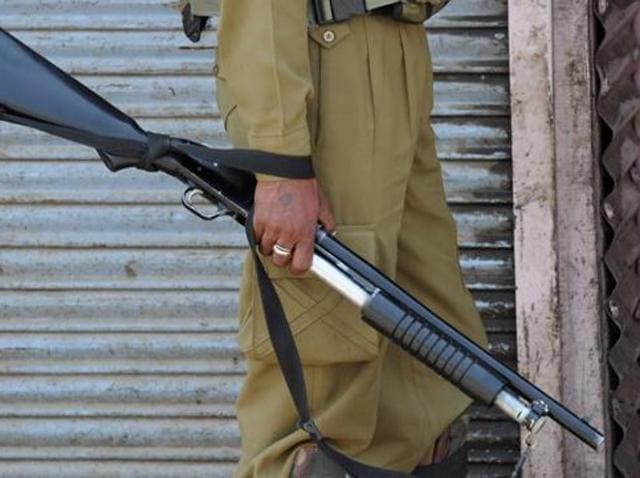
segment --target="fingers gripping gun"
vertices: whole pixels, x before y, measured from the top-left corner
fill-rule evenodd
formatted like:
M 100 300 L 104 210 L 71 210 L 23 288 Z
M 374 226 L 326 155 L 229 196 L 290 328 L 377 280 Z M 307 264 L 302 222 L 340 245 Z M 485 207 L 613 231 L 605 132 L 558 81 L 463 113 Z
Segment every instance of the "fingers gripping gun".
M 210 149 L 198 143 L 144 131 L 129 117 L 4 31 L 0 29 L 0 120 L 35 128 L 95 148 L 111 171 L 132 167 L 168 173 L 189 186 L 183 197 L 184 205 L 204 219 L 213 219 L 222 215 L 232 216 L 240 223 L 245 223 L 250 212 L 255 181 L 249 171 L 275 173 L 262 169 L 265 164 L 282 164 L 285 170 L 301 161 L 294 158 L 288 166 L 286 157 L 251 151 Z M 486 351 L 439 317 L 386 276 L 322 229 L 317 230 L 312 271 L 362 310 L 366 322 L 470 396 L 487 405 L 496 407 L 528 430 L 538 429 L 545 417 L 549 417 L 594 449 L 599 449 L 604 443 L 603 435 L 560 403 L 493 357 Z M 195 196 L 201 196 L 217 206 L 217 214 L 204 215 L 194 203 Z

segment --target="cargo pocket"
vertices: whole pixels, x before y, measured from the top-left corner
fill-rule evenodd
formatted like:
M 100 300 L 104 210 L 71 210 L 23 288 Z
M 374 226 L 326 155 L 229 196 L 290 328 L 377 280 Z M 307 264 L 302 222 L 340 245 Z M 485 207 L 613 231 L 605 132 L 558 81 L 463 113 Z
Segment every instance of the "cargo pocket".
M 327 365 L 345 362 L 370 361 L 377 357 L 380 344 L 379 334 L 362 320 L 360 311 L 329 286 L 309 273 L 300 277 L 293 276 L 285 269 L 277 268 L 271 264 L 270 258 L 266 258 L 263 262 L 281 301 L 299 350 L 302 362 L 307 365 Z M 260 295 L 256 281 L 253 262 L 250 258 L 245 264 L 240 309 L 240 328 L 238 339 L 243 352 L 251 359 L 272 362 L 276 361 L 273 348 L 268 333 Z M 369 261 L 377 260 L 375 234 L 370 228 L 359 226 L 340 226 L 338 230 L 338 238 Z

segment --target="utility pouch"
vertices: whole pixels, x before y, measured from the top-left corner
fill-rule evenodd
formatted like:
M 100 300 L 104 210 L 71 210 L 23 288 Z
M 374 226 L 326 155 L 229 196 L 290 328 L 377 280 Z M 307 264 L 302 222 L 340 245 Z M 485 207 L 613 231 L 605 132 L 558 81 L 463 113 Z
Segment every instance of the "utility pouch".
M 387 14 L 396 20 L 411 23 L 422 23 L 446 5 L 451 0 L 310 0 L 310 16 L 313 23 L 322 25 L 344 21 L 355 16 L 371 14 Z
M 422 23 L 429 17 L 429 13 L 431 6 L 426 1 L 412 0 L 404 0 L 393 6 L 392 17 L 397 20 L 409 23 Z

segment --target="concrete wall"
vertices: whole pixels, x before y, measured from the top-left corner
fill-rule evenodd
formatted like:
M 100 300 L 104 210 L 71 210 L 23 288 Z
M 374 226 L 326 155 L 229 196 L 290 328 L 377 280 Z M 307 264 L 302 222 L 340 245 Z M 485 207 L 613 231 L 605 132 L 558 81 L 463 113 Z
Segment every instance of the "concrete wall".
M 586 0 L 558 0 L 551 2 L 520 0 L 510 0 L 509 7 L 514 183 L 516 295 L 519 367 L 523 373 L 580 414 L 584 414 L 598 427 L 603 428 L 605 418 L 599 272 L 600 244 L 598 221 L 599 170 L 592 140 L 598 135 L 593 122 L 592 14 L 591 3 Z M 604 453 L 595 453 L 554 425 L 546 426 L 531 455 L 526 474 L 534 478 L 571 476 L 602 478 L 605 468 Z

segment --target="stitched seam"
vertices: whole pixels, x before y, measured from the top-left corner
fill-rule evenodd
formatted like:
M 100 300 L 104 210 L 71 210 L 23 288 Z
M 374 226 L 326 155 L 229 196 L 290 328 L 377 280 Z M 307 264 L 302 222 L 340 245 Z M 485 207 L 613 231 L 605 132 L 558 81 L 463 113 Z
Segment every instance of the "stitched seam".
M 280 128 L 284 131 L 284 113 L 283 109 L 284 105 L 282 99 L 282 94 L 279 75 L 278 74 L 278 68 L 279 60 L 278 62 L 275 34 L 273 11 L 277 8 L 273 4 L 273 0 L 271 0 L 271 8 L 269 8 L 269 16 L 270 14 L 269 22 L 271 30 L 270 32 L 271 50 L 273 57 L 273 67 L 272 72 L 274 79 L 276 97 L 279 106 L 278 110 L 279 116 Z

